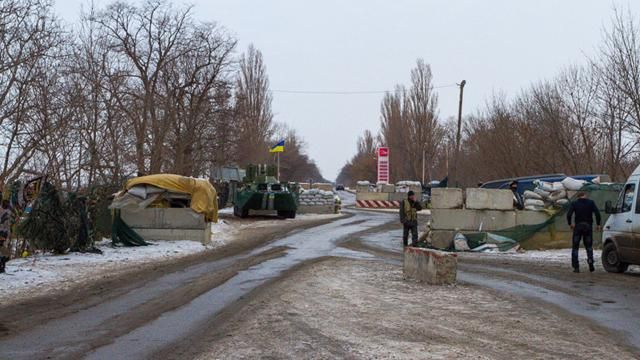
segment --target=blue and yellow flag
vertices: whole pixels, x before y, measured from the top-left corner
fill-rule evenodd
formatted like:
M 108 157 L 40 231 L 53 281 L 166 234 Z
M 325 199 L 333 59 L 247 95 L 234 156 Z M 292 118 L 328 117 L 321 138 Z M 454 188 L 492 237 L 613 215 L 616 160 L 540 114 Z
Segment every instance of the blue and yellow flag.
M 275 153 L 284 152 L 284 146 L 285 140 L 282 140 L 275 145 L 268 151 L 271 153 Z

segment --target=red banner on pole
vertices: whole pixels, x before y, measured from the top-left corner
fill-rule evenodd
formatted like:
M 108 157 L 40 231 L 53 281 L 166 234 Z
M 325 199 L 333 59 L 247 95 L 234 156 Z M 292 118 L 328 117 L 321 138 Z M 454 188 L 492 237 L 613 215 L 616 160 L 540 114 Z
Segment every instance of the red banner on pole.
M 389 183 L 390 175 L 389 170 L 390 172 L 389 165 L 389 147 L 380 147 L 377 151 L 377 183 Z

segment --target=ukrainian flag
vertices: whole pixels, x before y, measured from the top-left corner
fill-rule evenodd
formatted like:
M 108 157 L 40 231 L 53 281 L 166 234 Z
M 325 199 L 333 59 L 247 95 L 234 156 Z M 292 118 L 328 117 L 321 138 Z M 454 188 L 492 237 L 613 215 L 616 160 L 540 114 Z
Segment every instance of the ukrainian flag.
M 284 152 L 284 146 L 285 140 L 282 140 L 275 145 L 268 151 L 271 153 L 275 153 Z

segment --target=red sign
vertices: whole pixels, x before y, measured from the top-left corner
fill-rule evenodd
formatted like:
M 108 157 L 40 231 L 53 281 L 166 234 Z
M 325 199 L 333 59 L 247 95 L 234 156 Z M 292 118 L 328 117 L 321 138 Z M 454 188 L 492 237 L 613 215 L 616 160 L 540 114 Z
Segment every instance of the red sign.
M 390 178 L 389 171 L 389 147 L 379 147 L 377 153 L 378 153 L 377 174 L 377 182 L 388 183 Z

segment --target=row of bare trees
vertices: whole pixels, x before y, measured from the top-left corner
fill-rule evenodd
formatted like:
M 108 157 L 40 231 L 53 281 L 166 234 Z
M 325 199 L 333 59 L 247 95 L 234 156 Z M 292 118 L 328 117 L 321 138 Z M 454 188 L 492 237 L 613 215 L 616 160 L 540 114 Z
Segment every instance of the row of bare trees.
M 122 1 L 114 2 L 100 9 L 92 8 L 81 16 L 80 22 L 67 27 L 54 17 L 49 0 L 5 0 L 0 3 L 0 138 L 0 186 L 26 174 L 47 172 L 62 188 L 75 189 L 98 183 L 118 183 L 127 177 L 141 173 L 169 172 L 192 176 L 207 176 L 213 166 L 269 162 L 268 148 L 276 140 L 268 76 L 261 52 L 252 46 L 243 54 L 236 56 L 237 40 L 218 24 L 194 20 L 192 7 L 175 7 L 163 0 L 147 0 L 137 5 Z M 303 157 L 291 166 L 318 168 L 304 154 L 304 147 L 293 147 L 291 157 Z M 292 133 L 296 142 L 302 141 Z
M 393 93 L 386 93 L 381 103 L 380 128 L 379 134 L 375 137 L 368 129 L 358 141 L 358 147 L 356 155 L 343 167 L 336 182 L 352 185 L 356 180 L 366 180 L 373 181 L 376 177 L 376 156 L 375 151 L 378 146 L 383 145 L 390 148 L 390 173 L 393 180 L 430 178 L 436 175 L 434 171 L 439 151 L 442 146 L 446 128 L 439 122 L 437 105 L 438 99 L 432 81 L 433 77 L 431 69 L 422 59 L 418 59 L 415 67 L 411 72 L 411 83 L 409 87 L 398 85 Z
M 583 174 L 607 174 L 617 181 L 624 180 L 638 163 L 638 155 L 640 136 L 640 30 L 632 15 L 615 10 L 610 27 L 605 31 L 598 53 L 581 65 L 567 67 L 552 79 L 533 84 L 511 99 L 499 93 L 490 97 L 485 107 L 474 115 L 465 117 L 458 179 L 459 185 L 470 186 L 492 179 L 550 173 Z M 430 73 L 419 70 L 428 67 L 420 61 L 412 73 L 412 82 L 410 90 L 400 89 L 383 97 L 381 113 L 381 129 L 377 141 L 390 147 L 392 156 L 391 176 L 395 180 L 406 178 L 421 180 L 421 156 L 425 153 L 428 163 L 426 167 L 427 179 L 441 179 L 449 173 L 449 163 L 454 153 L 455 125 L 454 121 L 440 122 L 437 118 L 437 97 L 427 92 L 420 93 L 420 73 L 426 73 L 430 83 Z M 348 172 L 353 166 L 353 160 L 344 168 L 342 181 L 351 182 L 361 179 L 375 179 L 375 166 L 372 172 Z

